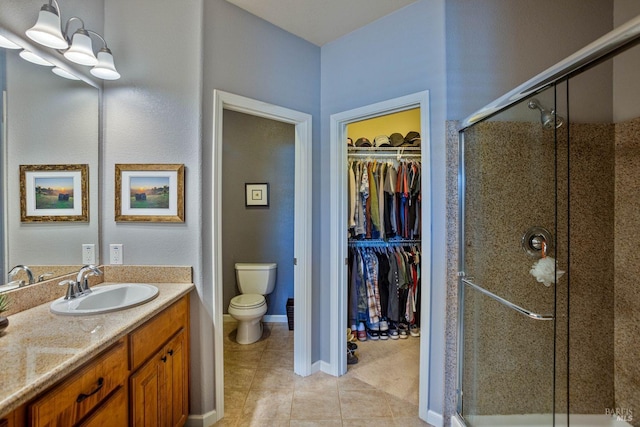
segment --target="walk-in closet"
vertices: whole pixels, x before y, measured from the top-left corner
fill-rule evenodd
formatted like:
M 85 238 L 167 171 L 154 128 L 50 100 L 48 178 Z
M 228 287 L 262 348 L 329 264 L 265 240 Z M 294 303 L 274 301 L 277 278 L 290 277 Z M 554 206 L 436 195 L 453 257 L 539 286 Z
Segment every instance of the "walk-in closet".
M 422 176 L 420 108 L 407 110 L 347 124 L 347 163 L 346 168 L 348 191 L 348 229 L 346 234 L 348 250 L 347 341 L 347 364 L 349 372 L 362 381 L 380 387 L 408 402 L 418 405 L 421 298 Z

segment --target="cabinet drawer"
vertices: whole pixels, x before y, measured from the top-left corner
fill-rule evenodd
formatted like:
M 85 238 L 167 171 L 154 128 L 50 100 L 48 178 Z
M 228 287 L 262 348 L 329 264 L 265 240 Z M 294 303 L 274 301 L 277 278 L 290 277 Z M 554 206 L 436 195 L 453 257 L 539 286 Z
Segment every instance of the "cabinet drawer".
M 125 385 L 128 374 L 127 363 L 127 343 L 125 339 L 121 339 L 116 344 L 74 373 L 58 385 L 46 392 L 29 406 L 29 412 L 31 423 L 34 427 L 43 426 L 59 426 L 75 424 L 91 411 L 107 396 L 118 387 Z
M 166 341 L 181 329 L 187 327 L 188 323 L 189 304 L 188 295 L 187 295 L 150 320 L 130 334 L 130 368 L 132 372 L 139 367 L 142 363 L 154 354 L 164 345 Z
M 81 423 L 79 427 L 122 427 L 128 425 L 128 403 L 126 387 L 120 387 L 117 391 L 102 404 L 100 406 L 97 411 Z

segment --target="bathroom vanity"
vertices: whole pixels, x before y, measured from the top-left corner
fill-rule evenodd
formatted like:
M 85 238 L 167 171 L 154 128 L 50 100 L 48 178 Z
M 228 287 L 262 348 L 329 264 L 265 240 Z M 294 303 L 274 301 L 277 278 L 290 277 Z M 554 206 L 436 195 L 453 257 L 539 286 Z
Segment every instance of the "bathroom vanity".
M 189 294 L 194 286 L 190 283 L 153 283 L 160 290 L 157 298 L 142 305 L 125 310 L 95 316 L 63 316 L 52 314 L 47 303 L 13 315 L 8 333 L 1 338 L 3 350 L 0 361 L 0 427 L 81 425 L 86 426 L 114 426 L 133 425 L 182 426 L 187 420 L 189 404 Z

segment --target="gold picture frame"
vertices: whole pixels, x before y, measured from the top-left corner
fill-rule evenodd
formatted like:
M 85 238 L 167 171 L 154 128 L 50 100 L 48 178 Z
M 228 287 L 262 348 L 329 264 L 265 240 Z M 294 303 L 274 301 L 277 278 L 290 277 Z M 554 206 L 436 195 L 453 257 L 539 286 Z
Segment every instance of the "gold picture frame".
M 115 164 L 115 221 L 120 222 L 184 222 L 184 164 Z
M 20 165 L 20 198 L 21 222 L 89 222 L 88 169 L 88 164 L 72 164 L 70 165 Z

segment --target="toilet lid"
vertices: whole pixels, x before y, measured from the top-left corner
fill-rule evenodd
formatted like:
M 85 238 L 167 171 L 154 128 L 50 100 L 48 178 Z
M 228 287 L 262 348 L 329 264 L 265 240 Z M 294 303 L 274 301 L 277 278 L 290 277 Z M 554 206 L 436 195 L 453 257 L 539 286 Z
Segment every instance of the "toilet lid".
M 236 308 L 253 308 L 258 307 L 265 304 L 265 299 L 263 295 L 257 294 L 243 294 L 235 297 L 231 299 L 230 305 Z

